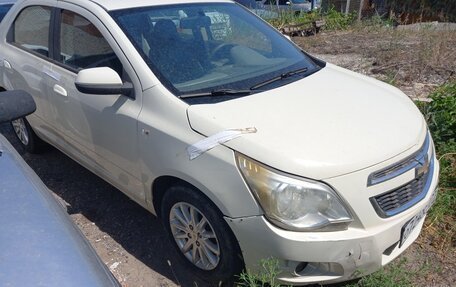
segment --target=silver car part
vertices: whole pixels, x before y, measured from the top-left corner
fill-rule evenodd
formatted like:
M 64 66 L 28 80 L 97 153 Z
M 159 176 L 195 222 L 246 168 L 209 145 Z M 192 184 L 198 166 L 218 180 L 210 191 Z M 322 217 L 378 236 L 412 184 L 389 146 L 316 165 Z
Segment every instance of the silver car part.
M 29 142 L 29 136 L 25 122 L 23 118 L 22 118 L 12 121 L 12 124 L 15 132 L 17 136 L 23 145 L 27 146 Z
M 187 259 L 199 268 L 208 271 L 216 268 L 220 260 L 220 248 L 218 240 L 213 228 L 205 216 L 195 207 L 188 203 L 180 202 L 177 203 L 171 208 L 169 220 L 170 225 L 173 236 L 178 246 Z

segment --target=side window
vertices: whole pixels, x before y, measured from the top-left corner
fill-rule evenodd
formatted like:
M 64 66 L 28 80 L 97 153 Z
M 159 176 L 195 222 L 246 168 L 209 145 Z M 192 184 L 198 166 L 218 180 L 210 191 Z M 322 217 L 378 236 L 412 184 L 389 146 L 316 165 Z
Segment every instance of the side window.
M 12 42 L 22 47 L 40 54 L 49 57 L 49 34 L 51 14 L 51 7 L 36 6 L 26 7 L 23 11 L 22 10 L 14 22 L 12 28 Z
M 83 17 L 70 11 L 62 11 L 60 23 L 60 62 L 77 70 L 86 68 L 103 67 L 109 67 L 118 72 L 121 77 L 123 69 L 120 61 L 106 40 L 95 26 Z

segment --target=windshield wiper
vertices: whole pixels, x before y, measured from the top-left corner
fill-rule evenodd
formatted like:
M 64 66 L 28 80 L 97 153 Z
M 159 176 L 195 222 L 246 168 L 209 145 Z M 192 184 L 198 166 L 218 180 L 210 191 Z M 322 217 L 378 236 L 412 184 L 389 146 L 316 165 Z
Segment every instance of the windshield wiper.
M 250 90 L 246 90 L 226 89 L 217 89 L 209 92 L 195 93 L 183 94 L 179 96 L 178 97 L 182 99 L 189 98 L 206 97 L 227 96 L 249 95 L 254 91 Z
M 270 84 L 277 81 L 288 78 L 295 75 L 307 72 L 308 68 L 303 68 L 287 72 L 268 80 L 264 81 L 253 86 L 249 89 L 219 89 L 213 90 L 209 92 L 195 93 L 183 94 L 177 97 L 184 99 L 191 98 L 206 97 L 229 96 L 251 95 L 254 91 L 262 87 Z
M 303 68 L 296 70 L 284 73 L 271 79 L 261 82 L 251 87 L 250 90 L 255 90 L 262 87 L 281 80 L 284 79 L 288 78 L 295 75 L 307 72 L 308 70 L 307 66 L 306 68 Z

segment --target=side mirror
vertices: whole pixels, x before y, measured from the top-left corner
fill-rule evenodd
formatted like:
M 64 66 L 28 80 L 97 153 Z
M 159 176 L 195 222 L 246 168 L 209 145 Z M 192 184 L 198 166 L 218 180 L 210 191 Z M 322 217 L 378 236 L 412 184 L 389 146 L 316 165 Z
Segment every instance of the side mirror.
M 24 91 L 18 90 L 14 91 L 10 91 L 0 92 L 0 123 L 12 121 L 23 117 L 33 113 L 36 109 L 36 105 L 35 102 L 30 94 Z
M 76 87 L 79 92 L 87 94 L 102 95 L 116 95 L 120 94 L 128 96 L 132 93 L 133 87 L 131 83 L 123 83 L 120 77 L 117 72 L 112 69 L 108 67 L 100 67 L 96 68 L 92 68 L 81 70 L 78 74 L 75 83 Z

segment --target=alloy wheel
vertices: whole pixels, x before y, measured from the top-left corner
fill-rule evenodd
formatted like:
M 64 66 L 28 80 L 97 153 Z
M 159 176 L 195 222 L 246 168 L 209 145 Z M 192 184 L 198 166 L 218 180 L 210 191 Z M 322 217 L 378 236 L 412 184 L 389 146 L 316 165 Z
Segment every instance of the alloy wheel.
M 220 248 L 218 240 L 213 228 L 205 216 L 195 207 L 188 203 L 178 202 L 171 208 L 169 220 L 172 234 L 179 248 L 186 258 L 196 266 L 201 269 L 208 271 L 216 268 L 220 260 Z
M 22 118 L 12 121 L 12 125 L 17 136 L 23 145 L 27 146 L 29 143 L 29 136 L 27 128 L 25 122 L 23 118 Z

